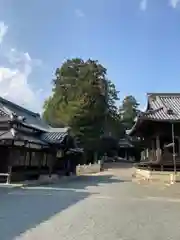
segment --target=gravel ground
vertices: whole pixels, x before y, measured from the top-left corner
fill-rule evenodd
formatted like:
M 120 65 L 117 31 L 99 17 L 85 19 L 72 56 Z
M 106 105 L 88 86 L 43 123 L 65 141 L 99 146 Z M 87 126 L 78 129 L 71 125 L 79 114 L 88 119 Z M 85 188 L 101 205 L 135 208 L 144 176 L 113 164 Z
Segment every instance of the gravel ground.
M 73 180 L 54 185 L 31 187 L 23 189 L 15 189 L 0 193 L 0 240 L 10 240 L 14 239 L 27 240 L 47 240 L 82 240 L 166 240 L 180 240 L 180 188 L 178 184 L 171 187 L 158 184 L 150 184 L 144 183 L 140 184 L 131 181 L 132 168 L 126 164 L 118 166 L 116 163 L 115 167 L 97 175 L 79 177 Z

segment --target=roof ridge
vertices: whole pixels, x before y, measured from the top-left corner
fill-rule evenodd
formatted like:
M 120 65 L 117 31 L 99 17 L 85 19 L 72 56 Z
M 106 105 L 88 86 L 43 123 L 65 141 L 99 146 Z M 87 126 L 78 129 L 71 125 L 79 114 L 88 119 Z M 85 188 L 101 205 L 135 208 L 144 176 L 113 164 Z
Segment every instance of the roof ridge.
M 156 92 L 158 93 L 155 92 L 153 93 L 147 93 L 147 95 L 148 97 L 153 96 L 180 96 L 180 91 L 179 93 L 171 92 L 173 93 L 160 92 Z
M 16 104 L 8 100 L 1 97 L 0 96 L 0 101 L 2 104 L 3 106 L 3 103 L 12 105 L 13 106 L 18 109 L 23 111 L 31 115 L 31 116 L 38 117 L 39 117 L 39 113 L 36 113 L 23 107 Z M 4 105 L 3 108 L 6 108 L 4 109 L 8 110 L 9 114 L 8 112 L 9 115 L 11 111 L 11 113 L 13 112 L 6 107 Z

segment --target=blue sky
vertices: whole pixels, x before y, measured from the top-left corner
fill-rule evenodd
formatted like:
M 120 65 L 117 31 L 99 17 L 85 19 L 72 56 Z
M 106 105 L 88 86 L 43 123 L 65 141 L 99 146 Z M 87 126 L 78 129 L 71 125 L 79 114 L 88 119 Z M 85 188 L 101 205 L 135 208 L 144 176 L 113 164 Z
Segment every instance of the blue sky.
M 73 57 L 91 58 L 99 61 L 108 69 L 108 76 L 115 84 L 120 93 L 121 100 L 126 94 L 133 94 L 143 107 L 146 102 L 146 92 L 180 92 L 180 0 L 97 0 L 55 0 L 51 1 L 47 0 L 29 1 L 0 0 L 0 95 L 36 111 L 41 111 L 42 104 L 45 98 L 49 96 L 52 87 L 51 82 L 55 69 L 60 66 L 65 59 Z

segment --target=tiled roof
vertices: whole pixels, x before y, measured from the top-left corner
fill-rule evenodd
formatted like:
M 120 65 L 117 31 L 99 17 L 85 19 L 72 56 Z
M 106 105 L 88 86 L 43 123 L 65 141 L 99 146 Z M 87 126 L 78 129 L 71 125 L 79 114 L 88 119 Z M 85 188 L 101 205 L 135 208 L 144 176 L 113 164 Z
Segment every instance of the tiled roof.
M 180 121 L 180 93 L 149 93 L 148 96 L 148 100 L 147 109 L 145 112 L 141 112 L 137 118 L 135 123 L 133 127 L 128 131 L 127 132 L 128 135 L 133 135 L 135 132 L 139 124 L 141 124 L 141 120 L 163 121 Z
M 1 109 L 0 110 L 0 117 L 2 117 L 3 115 L 3 117 L 8 115 Z
M 5 116 L 9 116 L 10 112 L 3 106 L 4 105 L 0 103 L 0 117 L 4 116 L 3 117 Z
M 41 138 L 44 142 L 45 141 L 49 143 L 62 143 L 62 142 L 68 134 L 69 133 L 59 132 L 45 132 L 47 133 L 43 133 L 41 136 Z
M 0 97 L 0 117 L 6 117 L 6 116 L 10 118 L 12 114 L 14 114 L 18 117 L 22 117 L 25 119 L 21 120 L 20 120 L 22 125 L 30 127 L 37 129 L 41 132 L 41 134 L 39 138 L 39 141 L 43 141 L 47 143 L 61 143 L 64 139 L 69 133 L 69 128 L 53 128 L 46 123 L 40 116 L 39 114 L 35 113 L 15 104 L 7 100 Z
M 14 139 L 14 137 L 11 132 L 12 131 L 7 130 L 9 131 L 0 131 L 0 140 Z
M 66 129 L 66 127 L 64 128 L 54 128 L 50 127 L 49 131 L 44 133 L 42 133 L 41 138 L 42 140 L 47 142 L 50 143 L 62 143 L 62 142 L 68 134 L 69 130 L 68 126 Z
M 27 135 L 23 133 L 23 134 L 18 132 L 14 137 L 12 133 L 9 129 L 9 131 L 0 131 L 0 140 L 11 140 L 11 139 L 23 141 L 28 141 L 30 143 L 34 143 L 42 145 L 46 145 L 48 144 L 37 137 L 29 135 Z
M 161 93 L 155 94 L 157 93 L 151 93 L 153 94 L 148 94 L 148 106 L 146 111 L 139 116 L 141 119 L 141 117 L 154 120 L 163 120 L 168 121 L 172 120 L 176 121 L 180 121 L 180 93 L 169 94 Z
M 49 125 L 42 119 L 38 113 L 35 113 L 24 108 L 5 99 L 0 97 L 0 115 L 3 114 L 9 115 L 9 116 L 13 113 L 14 113 L 18 116 L 21 116 L 25 118 L 24 123 L 24 125 L 27 125 L 33 128 L 40 129 L 38 130 L 46 131 L 49 129 Z

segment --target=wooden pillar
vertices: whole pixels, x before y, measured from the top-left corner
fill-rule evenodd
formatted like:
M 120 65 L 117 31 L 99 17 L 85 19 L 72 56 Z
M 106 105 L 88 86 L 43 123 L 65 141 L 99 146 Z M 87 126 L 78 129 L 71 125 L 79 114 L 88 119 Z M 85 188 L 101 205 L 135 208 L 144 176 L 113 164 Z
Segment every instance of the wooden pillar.
M 160 145 L 160 141 L 159 136 L 156 136 L 156 157 L 157 161 L 159 161 L 161 156 Z
M 125 159 L 128 160 L 128 156 L 126 148 L 125 151 Z
M 155 143 L 154 139 L 151 139 L 152 155 L 151 153 L 151 156 L 153 161 L 156 160 L 156 151 L 155 153 L 156 150 Z
M 32 158 L 32 151 L 30 151 L 29 154 L 29 165 L 31 168 Z
M 149 148 L 147 148 L 146 151 L 146 158 L 149 159 Z
M 5 183 L 10 184 L 11 182 L 12 168 L 12 166 L 8 166 L 8 169 L 7 182 Z
M 52 155 L 49 153 L 47 157 L 48 164 L 49 170 L 49 177 L 51 177 L 52 173 Z
M 24 152 L 24 168 L 27 168 L 27 164 L 26 166 L 27 160 L 27 149 L 24 148 L 23 150 Z
M 43 157 L 44 157 L 43 153 L 39 153 L 38 156 L 39 154 L 38 159 L 38 173 L 40 176 L 41 172 L 42 166 Z
M 14 149 L 11 148 L 9 153 L 7 161 L 8 162 L 7 166 L 8 164 L 8 170 L 7 175 L 6 184 L 10 184 L 11 183 L 12 171 L 13 159 L 14 161 L 13 156 L 14 155 L 13 152 Z
M 172 135 L 173 149 L 173 156 L 174 170 L 174 174 L 176 174 L 176 154 L 175 150 L 176 152 L 175 147 L 175 136 L 174 123 L 172 123 Z

